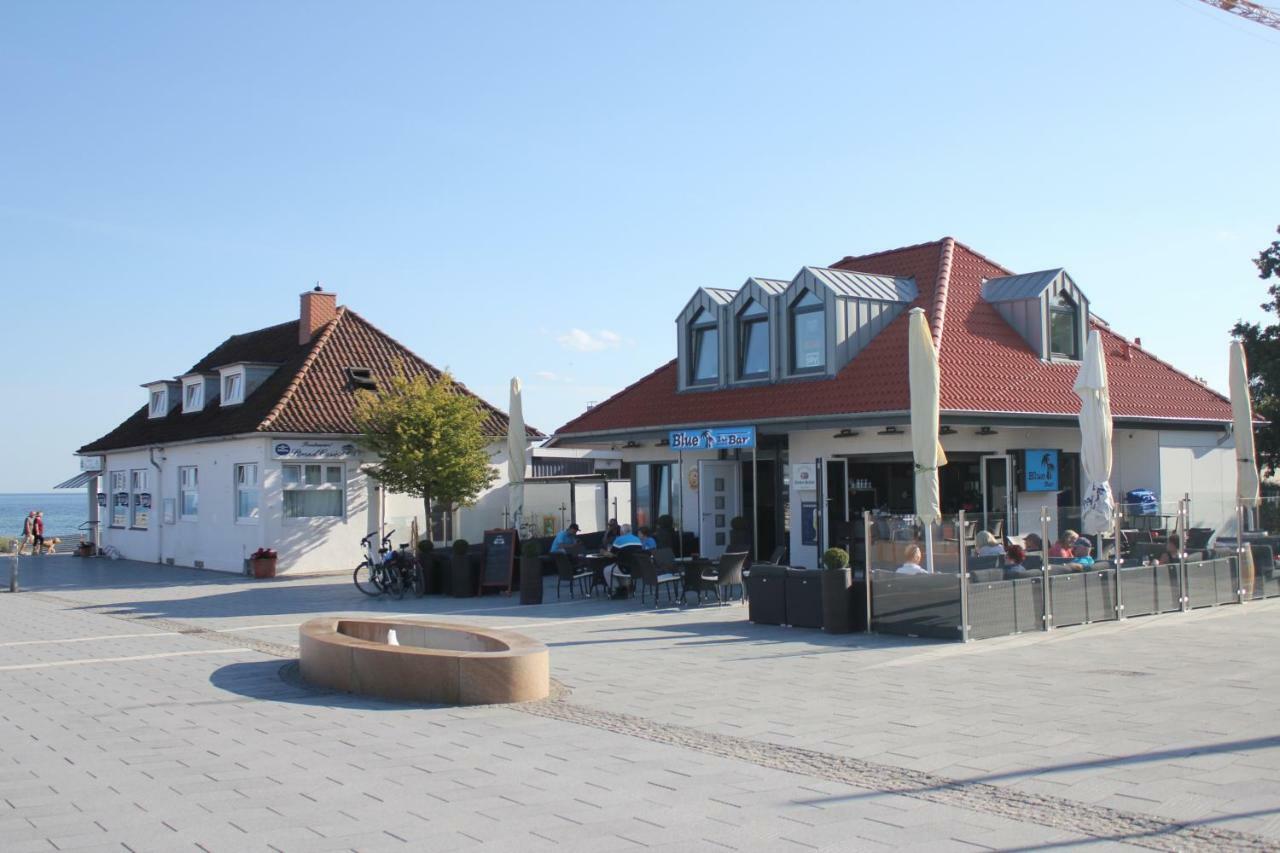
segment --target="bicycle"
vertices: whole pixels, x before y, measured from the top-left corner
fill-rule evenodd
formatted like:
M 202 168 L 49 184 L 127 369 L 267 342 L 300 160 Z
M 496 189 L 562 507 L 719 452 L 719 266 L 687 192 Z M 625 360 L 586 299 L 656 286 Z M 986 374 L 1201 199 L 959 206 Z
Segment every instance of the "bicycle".
M 372 540 L 378 534 L 374 530 L 361 540 L 361 546 L 368 555 L 356 568 L 353 575 L 354 583 L 361 592 L 372 597 L 388 594 L 398 600 L 403 598 L 406 591 L 412 589 L 416 597 L 425 595 L 425 575 L 419 561 L 408 549 L 408 544 L 403 544 L 399 550 L 393 550 L 389 544 L 395 529 L 383 536 L 375 557 L 371 551 Z

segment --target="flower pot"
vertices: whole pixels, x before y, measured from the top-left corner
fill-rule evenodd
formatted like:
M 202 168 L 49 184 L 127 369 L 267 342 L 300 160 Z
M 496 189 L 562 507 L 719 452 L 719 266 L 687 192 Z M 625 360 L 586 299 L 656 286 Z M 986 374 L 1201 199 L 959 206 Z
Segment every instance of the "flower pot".
M 277 557 L 261 557 L 251 559 L 253 576 L 258 579 L 275 578 Z
M 542 562 L 539 556 L 520 556 L 520 604 L 541 604 L 543 600 Z
M 852 586 L 852 570 L 847 567 L 840 569 L 824 569 L 822 573 L 822 593 L 823 629 L 829 633 L 848 633 L 854 630 L 854 616 Z
M 441 592 L 441 583 L 437 556 L 431 551 L 419 551 L 419 558 L 422 569 L 424 581 L 424 595 L 435 595 Z
M 83 542 L 78 545 L 77 551 L 77 555 L 81 557 L 90 557 L 94 556 L 94 547 L 92 543 Z
M 475 580 L 472 576 L 470 555 L 453 554 L 451 561 L 451 589 L 453 597 L 474 597 L 477 593 Z

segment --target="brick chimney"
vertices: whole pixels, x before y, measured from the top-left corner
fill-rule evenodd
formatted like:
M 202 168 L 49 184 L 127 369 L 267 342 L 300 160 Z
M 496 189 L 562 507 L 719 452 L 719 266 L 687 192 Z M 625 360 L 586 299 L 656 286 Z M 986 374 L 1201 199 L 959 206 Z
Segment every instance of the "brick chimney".
M 336 294 L 323 291 L 318 282 L 313 290 L 300 294 L 300 320 L 298 330 L 299 345 L 307 346 L 317 332 L 336 317 Z

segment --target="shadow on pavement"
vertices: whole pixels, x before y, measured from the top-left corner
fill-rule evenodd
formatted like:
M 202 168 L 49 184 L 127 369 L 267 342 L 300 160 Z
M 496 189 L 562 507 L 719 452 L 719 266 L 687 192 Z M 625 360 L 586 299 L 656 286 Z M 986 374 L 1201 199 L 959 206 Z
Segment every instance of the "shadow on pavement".
M 219 668 L 210 675 L 210 684 L 219 689 L 255 700 L 325 707 L 372 711 L 402 711 L 408 708 L 436 709 L 448 706 L 421 705 L 394 703 L 309 685 L 302 680 L 296 661 L 283 661 L 277 660 L 232 663 Z

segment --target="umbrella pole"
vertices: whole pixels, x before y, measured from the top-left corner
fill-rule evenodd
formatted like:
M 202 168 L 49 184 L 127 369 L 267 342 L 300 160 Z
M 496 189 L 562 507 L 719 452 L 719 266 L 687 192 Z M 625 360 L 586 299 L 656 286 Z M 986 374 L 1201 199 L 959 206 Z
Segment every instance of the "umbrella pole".
M 924 526 L 924 537 L 926 564 L 929 573 L 934 573 L 934 559 L 932 529 L 932 523 L 926 523 Z

